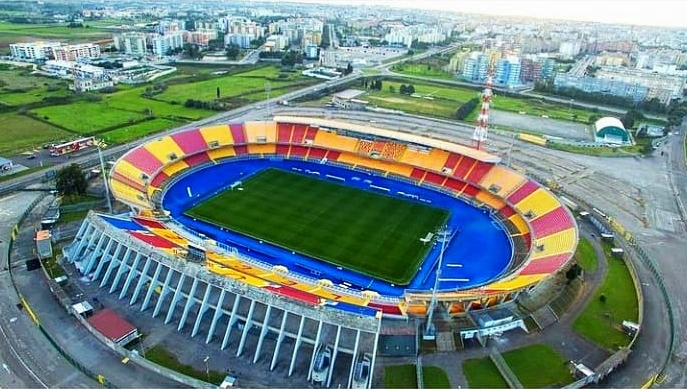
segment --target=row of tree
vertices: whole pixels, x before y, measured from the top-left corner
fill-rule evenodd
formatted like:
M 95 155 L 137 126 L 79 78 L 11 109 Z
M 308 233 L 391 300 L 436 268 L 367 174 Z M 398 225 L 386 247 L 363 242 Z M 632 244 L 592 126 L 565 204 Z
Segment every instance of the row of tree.
M 461 105 L 456 111 L 455 115 L 457 120 L 464 120 L 480 103 L 480 98 L 473 98 Z
M 191 99 L 187 99 L 184 104 L 185 107 L 192 108 L 209 109 L 207 110 L 223 111 L 226 107 L 226 103 L 219 101 L 209 101 L 211 102 L 206 101 Z

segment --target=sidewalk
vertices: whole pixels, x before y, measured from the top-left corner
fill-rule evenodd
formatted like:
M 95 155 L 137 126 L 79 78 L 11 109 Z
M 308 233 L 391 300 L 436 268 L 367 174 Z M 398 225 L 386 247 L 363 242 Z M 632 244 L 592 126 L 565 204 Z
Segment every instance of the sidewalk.
M 40 217 L 49 203 L 44 199 L 27 217 L 13 246 L 12 263 L 20 263 L 12 273 L 19 292 L 25 297 L 46 333 L 75 361 L 93 373 L 102 375 L 111 386 L 118 388 L 185 388 L 183 385 L 167 378 L 144 369 L 134 364 L 122 364 L 120 356 L 99 341 L 59 304 L 48 287 L 42 270 L 27 271 L 23 264 L 23 259 L 32 254 L 34 227 L 40 226 Z M 71 388 L 78 387 L 79 383 L 72 384 L 69 376 L 64 376 L 64 371 L 60 379 L 67 384 L 57 383 L 48 383 L 49 387 Z M 86 387 L 91 388 L 100 386 L 94 380 L 87 378 L 91 382 Z M 49 346 L 44 337 L 42 342 L 35 344 L 39 346 Z M 54 252 L 60 250 L 53 247 Z M 80 377 L 87 377 L 82 373 Z M 74 372 L 75 367 L 70 365 Z

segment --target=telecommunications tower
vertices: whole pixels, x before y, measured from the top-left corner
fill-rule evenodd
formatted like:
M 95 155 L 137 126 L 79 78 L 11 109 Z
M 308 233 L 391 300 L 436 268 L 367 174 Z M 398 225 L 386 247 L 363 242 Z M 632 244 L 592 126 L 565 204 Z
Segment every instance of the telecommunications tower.
M 476 149 L 481 149 L 482 144 L 486 142 L 489 124 L 489 109 L 492 96 L 493 70 L 491 68 L 488 72 L 484 89 L 481 96 L 481 105 L 480 112 L 477 118 L 477 123 L 472 137 L 473 145 Z

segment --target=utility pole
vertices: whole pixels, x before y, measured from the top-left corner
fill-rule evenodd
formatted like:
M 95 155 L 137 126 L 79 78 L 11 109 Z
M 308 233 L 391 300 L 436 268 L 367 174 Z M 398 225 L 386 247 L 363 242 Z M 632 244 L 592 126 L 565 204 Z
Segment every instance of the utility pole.
M 103 158 L 100 146 L 99 144 L 97 147 L 99 158 L 101 171 L 101 175 L 102 175 L 105 188 L 106 197 L 107 201 L 108 211 L 111 215 L 113 213 L 112 204 L 111 202 L 109 188 L 107 180 L 107 175 L 105 169 Z
M 447 238 L 449 231 L 445 225 L 442 230 L 437 234 L 441 236 L 441 247 L 438 264 L 436 271 L 436 275 L 427 317 L 426 322 L 426 326 L 424 335 L 425 339 L 434 339 L 435 335 L 432 320 L 437 301 L 437 292 L 439 288 L 439 285 L 443 263 L 443 258 L 445 250 Z

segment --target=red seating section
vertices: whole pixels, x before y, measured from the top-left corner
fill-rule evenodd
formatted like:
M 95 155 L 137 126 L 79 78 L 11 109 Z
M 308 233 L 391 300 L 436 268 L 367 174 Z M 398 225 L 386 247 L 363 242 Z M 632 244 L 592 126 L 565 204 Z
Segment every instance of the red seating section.
M 448 157 L 446 162 L 443 167 L 453 170 L 460 159 L 461 156 L 453 153 L 451 153 Z
M 307 130 L 304 141 L 307 140 L 313 141 L 314 140 L 318 130 L 320 129 L 316 127 L 309 126 L 307 129 Z
M 165 173 L 161 171 L 153 178 L 153 179 L 150 183 L 151 186 L 158 188 L 163 182 L 169 178 L 169 176 Z
M 293 133 L 291 141 L 292 144 L 302 144 L 306 133 L 306 129 L 308 127 L 305 125 L 298 124 L 294 126 L 294 128 Z
M 487 173 L 493 166 L 492 164 L 481 162 L 477 162 L 477 163 L 469 174 L 468 173 L 467 181 L 471 183 L 478 183 Z
M 166 249 L 167 248 L 172 248 L 176 246 L 173 243 L 166 239 L 148 232 L 136 231 L 129 231 L 130 235 L 138 239 L 155 247 L 160 248 Z
M 265 287 L 265 289 L 283 296 L 312 305 L 318 305 L 320 302 L 319 297 L 313 294 L 295 289 L 287 286 L 281 286 L 277 287 L 271 286 Z
M 528 180 L 528 181 L 524 183 L 521 187 L 515 190 L 511 195 L 507 197 L 508 202 L 512 204 L 516 204 L 523 199 L 538 189 L 538 185 L 532 180 Z
M 413 168 L 410 174 L 410 177 L 418 181 L 422 179 L 424 177 L 425 173 L 425 171 L 417 168 Z
M 245 132 L 243 126 L 243 124 L 231 124 L 230 127 L 231 132 L 233 137 L 234 143 L 239 145 L 246 144 L 246 140 L 247 140 Z
M 561 206 L 543 215 L 538 217 L 530 222 L 532 229 L 534 232 L 536 237 L 544 237 L 572 226 L 568 212 L 563 206 Z
M 300 146 L 292 145 L 291 148 L 290 156 L 305 157 L 306 157 L 309 148 Z
M 561 254 L 554 255 L 547 257 L 533 260 L 522 270 L 521 275 L 541 274 L 546 273 L 551 273 L 552 271 L 557 269 L 565 262 L 570 258 L 570 254 L 566 252 Z
M 279 123 L 277 129 L 278 134 L 277 141 L 279 143 L 287 144 L 290 142 L 292 133 L 292 129 L 293 125 L 289 124 Z
M 205 163 L 210 161 L 210 158 L 206 152 L 202 152 L 194 155 L 189 156 L 183 159 L 183 160 L 188 166 L 192 167 L 196 165 Z
M 334 161 L 338 160 L 339 157 L 341 153 L 339 151 L 329 150 L 326 156 L 328 160 Z
M 310 153 L 307 158 L 314 159 L 321 159 L 325 157 L 327 153 L 327 150 L 322 149 L 318 148 L 310 148 Z
M 247 145 L 235 145 L 234 148 L 234 150 L 237 156 L 248 154 L 248 149 Z
M 453 178 L 448 178 L 445 184 L 445 186 L 455 191 L 461 192 L 465 186 L 465 183 L 460 181 Z
M 142 184 L 134 181 L 128 178 L 117 172 L 114 172 L 111 174 L 112 178 L 113 178 L 131 187 L 140 191 L 145 192 L 145 185 Z
M 127 154 L 124 158 L 124 160 L 136 167 L 145 173 L 151 175 L 163 166 L 163 163 L 159 160 L 143 146 L 139 146 Z
M 289 145 L 277 145 L 276 148 L 276 153 L 279 155 L 288 156 L 289 151 L 290 147 Z
M 453 173 L 453 176 L 460 179 L 465 179 L 467 175 L 470 171 L 476 161 L 468 156 L 463 156 Z
M 428 171 L 426 175 L 425 176 L 425 182 L 429 182 L 437 185 L 440 186 L 442 185 L 446 177 L 442 175 L 431 172 Z
M 198 129 L 191 130 L 185 131 L 178 133 L 176 133 L 170 136 L 181 149 L 184 153 L 185 156 L 191 155 L 200 152 L 204 152 L 208 147 L 207 143 Z

